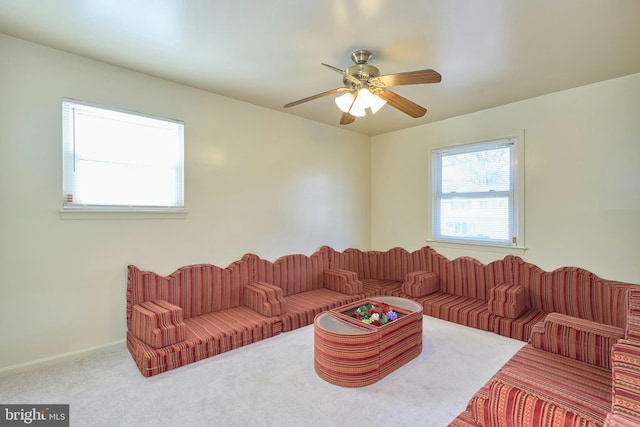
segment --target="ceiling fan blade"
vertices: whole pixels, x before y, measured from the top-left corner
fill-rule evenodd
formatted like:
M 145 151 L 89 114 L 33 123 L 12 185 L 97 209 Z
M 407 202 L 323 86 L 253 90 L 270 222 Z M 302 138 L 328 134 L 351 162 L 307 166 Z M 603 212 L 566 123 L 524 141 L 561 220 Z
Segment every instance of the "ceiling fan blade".
M 294 106 L 313 100 L 324 97 L 325 96 L 331 95 L 343 90 L 342 86 L 341 88 L 338 88 L 314 95 L 295 101 L 289 103 L 284 105 L 284 108 L 286 108 Z
M 387 89 L 385 89 L 378 95 L 383 99 L 390 105 L 395 108 L 405 113 L 414 118 L 422 117 L 426 114 L 427 110 L 423 107 Z
M 359 84 L 363 83 L 360 80 L 344 71 L 336 67 L 324 63 L 320 63 L 323 65 L 341 74 L 345 78 L 351 82 L 355 84 Z
M 340 124 L 342 125 L 346 125 L 354 122 L 355 120 L 355 116 L 352 115 L 347 112 L 343 112 L 343 113 L 340 120 Z
M 430 69 L 422 70 L 400 73 L 394 74 L 382 75 L 377 77 L 378 81 L 387 86 L 409 85 L 416 84 L 437 83 L 441 81 L 441 75 L 437 72 Z

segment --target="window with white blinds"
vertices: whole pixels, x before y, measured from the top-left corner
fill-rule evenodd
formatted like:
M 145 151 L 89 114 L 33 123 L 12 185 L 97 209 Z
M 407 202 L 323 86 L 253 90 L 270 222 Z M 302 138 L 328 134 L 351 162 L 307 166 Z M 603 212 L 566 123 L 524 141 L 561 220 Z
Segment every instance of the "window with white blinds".
M 184 124 L 179 121 L 109 108 L 63 98 L 63 209 L 173 210 L 184 209 Z
M 432 217 L 432 238 L 436 240 L 466 243 L 474 243 L 516 246 L 518 242 L 518 202 L 519 198 L 517 148 L 517 138 L 508 138 L 480 143 L 434 150 L 432 154 L 433 186 Z

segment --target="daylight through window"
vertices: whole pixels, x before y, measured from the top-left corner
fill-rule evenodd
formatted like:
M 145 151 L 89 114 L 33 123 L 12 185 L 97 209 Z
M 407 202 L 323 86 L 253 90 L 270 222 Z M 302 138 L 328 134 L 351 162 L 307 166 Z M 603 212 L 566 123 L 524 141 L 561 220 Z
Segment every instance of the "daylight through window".
M 63 99 L 63 151 L 64 155 L 63 174 L 63 205 L 65 209 L 79 208 L 152 209 L 180 209 L 184 208 L 183 183 L 184 170 L 183 151 L 183 123 L 178 121 L 111 109 L 79 102 L 74 100 Z
M 435 150 L 432 157 L 433 165 L 433 238 L 437 240 L 506 245 L 517 245 L 517 174 L 516 138 L 509 138 L 482 143 Z

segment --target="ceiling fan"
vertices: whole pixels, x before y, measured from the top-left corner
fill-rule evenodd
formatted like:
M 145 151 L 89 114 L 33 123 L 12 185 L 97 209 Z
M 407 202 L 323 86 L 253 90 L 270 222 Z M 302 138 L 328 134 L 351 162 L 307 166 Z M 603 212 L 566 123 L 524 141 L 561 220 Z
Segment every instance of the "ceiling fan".
M 343 113 L 340 121 L 340 125 L 346 125 L 354 122 L 356 117 L 364 117 L 366 113 L 365 109 L 369 107 L 374 114 L 386 103 L 414 118 L 422 117 L 427 112 L 425 108 L 391 91 L 388 87 L 393 86 L 417 84 L 436 83 L 441 82 L 441 75 L 436 71 L 429 69 L 393 74 L 380 75 L 379 69 L 367 63 L 373 55 L 369 50 L 357 50 L 350 55 L 355 64 L 345 70 L 340 69 L 324 63 L 323 65 L 343 75 L 343 86 L 286 104 L 284 108 L 295 106 L 313 100 L 337 93 L 343 93 L 334 100 Z

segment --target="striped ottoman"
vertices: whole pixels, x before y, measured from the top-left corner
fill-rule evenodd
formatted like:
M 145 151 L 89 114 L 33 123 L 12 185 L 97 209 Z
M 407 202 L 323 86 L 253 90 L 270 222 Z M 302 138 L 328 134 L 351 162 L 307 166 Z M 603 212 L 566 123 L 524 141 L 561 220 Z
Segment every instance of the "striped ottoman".
M 410 300 L 397 297 L 375 297 L 356 302 L 317 315 L 314 321 L 314 368 L 319 377 L 332 384 L 345 387 L 361 387 L 372 384 L 418 356 L 422 351 L 422 306 Z M 380 326 L 365 323 L 355 318 L 354 312 L 359 306 L 383 301 L 397 314 L 397 319 Z

